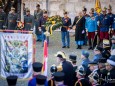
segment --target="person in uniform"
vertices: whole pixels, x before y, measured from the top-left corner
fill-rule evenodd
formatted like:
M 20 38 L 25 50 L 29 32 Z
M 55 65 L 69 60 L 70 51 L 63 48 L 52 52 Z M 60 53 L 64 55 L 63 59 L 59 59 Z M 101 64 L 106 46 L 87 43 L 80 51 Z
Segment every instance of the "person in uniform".
M 91 61 L 93 62 L 89 62 L 89 68 L 92 73 L 89 75 L 90 77 L 93 72 L 97 72 L 98 68 L 98 66 L 97 62 Z
M 88 17 L 87 16 L 85 25 L 86 31 L 88 34 L 89 47 L 88 50 L 93 49 L 93 44 L 92 44 L 94 40 L 95 34 L 96 33 L 97 35 L 97 22 L 95 17 L 94 16 L 94 12 L 91 11 L 90 13 L 90 17 Z
M 103 13 L 99 16 L 100 28 L 100 44 L 103 40 L 104 39 L 109 39 L 109 33 L 110 19 L 109 17 L 106 13 L 106 8 L 103 8 L 102 11 Z
M 0 6 L 0 29 L 3 30 L 6 22 L 6 14 L 3 10 L 3 8 L 4 7 Z
M 25 2 L 24 4 L 23 2 L 23 14 L 25 17 L 26 13 Z
M 11 10 L 8 15 L 8 30 L 16 30 L 17 28 L 17 23 L 18 17 L 16 12 L 15 14 L 15 8 L 13 7 L 11 7 Z
M 47 21 L 48 17 L 48 12 L 44 10 L 43 12 L 43 16 L 39 19 L 39 26 L 38 24 L 39 28 L 39 31 L 43 32 L 42 33 L 42 47 L 44 43 L 44 40 L 48 39 L 47 40 L 48 45 L 49 43 L 49 37 L 45 37 L 47 36 L 44 34 L 46 32 L 46 28 L 45 25 Z
M 34 26 L 34 19 L 33 15 L 30 14 L 30 10 L 28 8 L 26 11 L 26 15 L 24 17 L 24 30 L 28 31 L 33 30 Z
M 85 16 L 84 18 L 82 12 L 79 12 L 79 17 L 75 17 L 73 24 L 73 27 L 75 25 L 76 26 L 75 31 L 75 41 L 77 46 L 78 44 L 77 49 L 82 49 L 82 46 L 84 42 L 85 36 L 84 37 L 85 33 Z
M 94 54 L 95 54 L 93 58 L 93 61 L 98 62 L 101 57 L 102 59 L 102 54 L 101 53 L 103 49 L 104 48 L 102 48 L 98 46 L 96 46 L 94 50 Z
M 43 75 L 37 75 L 36 78 L 36 85 L 34 86 L 48 86 L 47 81 L 47 77 Z M 33 86 L 33 85 L 32 84 L 32 86 Z
M 28 85 L 29 86 L 36 86 L 36 76 L 41 74 L 41 72 L 43 64 L 38 62 L 35 62 L 32 64 L 33 68 L 33 74 L 31 79 L 29 80 Z
M 115 16 L 114 14 L 112 26 L 113 34 L 114 36 L 115 34 Z
M 74 77 L 73 75 L 74 79 L 73 78 L 74 82 L 74 84 L 77 80 L 76 73 L 77 67 L 78 67 L 76 63 L 77 63 L 77 56 L 72 54 L 70 55 L 69 56 L 69 60 L 73 66 L 74 70 Z
M 110 56 L 110 49 L 111 49 L 109 40 L 105 39 L 103 41 L 103 46 L 102 57 L 106 58 L 107 60 Z
M 40 5 L 38 3 L 36 6 L 36 10 L 34 10 L 34 13 L 35 25 L 37 38 L 37 41 L 42 41 L 42 36 L 41 32 L 40 32 L 38 27 L 40 26 L 38 26 L 40 17 L 44 16 L 43 15 L 43 11 L 40 9 Z
M 53 74 L 54 78 L 55 86 L 65 86 L 64 83 L 64 75 L 66 75 L 62 72 L 56 72 Z M 51 85 L 50 84 L 50 86 L 51 86 Z
M 58 54 L 54 55 L 57 57 L 57 61 L 62 68 L 62 69 L 61 73 L 62 72 L 65 74 L 64 79 L 64 85 L 71 86 L 73 86 L 73 81 L 74 69 L 71 63 L 66 60 L 66 56 L 64 52 L 59 51 L 59 52 L 56 53 Z
M 62 44 L 62 48 L 67 48 L 65 47 L 70 48 L 70 42 L 69 31 L 71 24 L 71 20 L 68 16 L 67 14 L 68 14 L 65 10 L 64 15 L 64 17 L 62 19 L 63 27 L 62 25 L 61 32 L 61 36 Z
M 107 58 L 106 68 L 108 71 L 106 79 L 106 84 L 105 82 L 104 86 L 115 86 L 115 55 L 111 55 L 109 58 L 108 60 Z
M 85 78 L 86 72 L 83 66 L 79 66 L 78 69 L 77 71 L 76 69 L 76 77 L 79 79 L 75 82 L 74 86 L 91 86 L 91 83 Z
M 18 77 L 14 75 L 11 75 L 6 78 L 8 85 L 9 86 L 16 86 L 17 81 Z

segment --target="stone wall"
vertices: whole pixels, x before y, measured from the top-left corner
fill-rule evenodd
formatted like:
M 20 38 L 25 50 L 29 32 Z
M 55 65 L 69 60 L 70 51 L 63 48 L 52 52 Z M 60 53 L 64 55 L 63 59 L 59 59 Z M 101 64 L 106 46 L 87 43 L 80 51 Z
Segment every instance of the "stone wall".
M 91 8 L 95 6 L 95 0 L 49 0 L 49 8 L 48 8 L 49 10 L 49 14 L 50 16 L 58 14 L 62 16 L 63 16 L 63 10 L 65 10 L 69 12 L 69 15 L 72 19 L 76 14 L 77 12 L 81 10 L 84 5 L 88 10 L 89 12 L 90 8 Z M 29 7 L 31 10 L 32 15 L 33 13 L 36 8 L 36 4 L 39 3 L 41 5 L 41 9 L 46 9 L 46 0 L 24 0 L 25 4 L 26 2 L 26 7 Z M 110 3 L 112 6 L 112 8 L 115 8 L 115 4 L 114 6 L 115 2 L 115 0 L 100 0 L 101 2 L 102 9 L 104 6 L 108 6 Z M 115 13 L 115 9 L 113 9 L 114 14 Z

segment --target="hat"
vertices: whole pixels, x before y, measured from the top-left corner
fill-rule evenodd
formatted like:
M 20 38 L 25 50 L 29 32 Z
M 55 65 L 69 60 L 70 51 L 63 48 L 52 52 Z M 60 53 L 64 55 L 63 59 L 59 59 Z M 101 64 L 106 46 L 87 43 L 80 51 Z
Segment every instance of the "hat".
M 82 9 L 82 11 L 87 11 L 87 8 L 84 6 Z
M 55 53 L 55 56 L 61 58 L 66 59 L 65 53 L 64 52 L 58 51 L 56 55 Z
M 105 6 L 102 10 L 103 12 L 107 10 L 107 8 Z
M 30 9 L 28 8 L 27 7 L 26 12 L 30 12 Z
M 89 56 L 89 52 L 85 50 L 82 50 L 82 55 L 86 57 L 87 59 Z
M 65 80 L 64 79 L 64 75 L 66 75 L 62 72 L 56 72 L 52 75 L 54 76 L 54 80 L 58 82 Z
M 40 4 L 37 4 L 36 7 L 40 7 Z
M 112 7 L 109 3 L 108 10 L 112 10 Z
M 97 51 L 101 51 L 99 52 L 103 51 L 103 48 L 98 46 L 96 46 L 94 50 Z
M 109 40 L 108 39 L 104 39 L 103 42 L 103 44 L 109 46 L 110 44 Z
M 37 75 L 36 77 L 36 81 L 38 85 L 45 85 L 45 84 L 47 77 L 43 75 Z
M 98 62 L 99 63 L 106 63 L 107 59 L 103 58 L 100 58 Z
M 15 10 L 15 8 L 13 7 L 11 7 L 11 10 Z
M 43 64 L 39 62 L 35 62 L 32 64 L 34 72 L 41 72 Z
M 108 63 L 113 66 L 115 66 L 115 55 L 111 55 L 109 58 L 108 60 L 107 58 L 107 63 Z
M 72 61 L 76 61 L 77 57 L 76 55 L 71 55 L 73 54 L 69 55 L 69 59 Z
M 89 66 L 93 66 L 97 65 L 97 62 L 93 61 L 91 62 L 89 62 Z
M 76 71 L 79 75 L 86 75 L 86 73 L 85 69 L 81 64 L 81 67 L 80 65 Z
M 115 40 L 115 35 L 113 35 L 111 39 L 111 40 Z
M 10 75 L 12 76 L 9 76 L 5 79 L 7 79 L 8 86 L 15 86 L 17 81 L 18 77 L 14 75 Z
M 53 73 L 57 72 L 57 68 L 56 65 L 52 65 L 50 69 L 50 72 Z
M 42 12 L 45 14 L 49 13 L 45 10 Z

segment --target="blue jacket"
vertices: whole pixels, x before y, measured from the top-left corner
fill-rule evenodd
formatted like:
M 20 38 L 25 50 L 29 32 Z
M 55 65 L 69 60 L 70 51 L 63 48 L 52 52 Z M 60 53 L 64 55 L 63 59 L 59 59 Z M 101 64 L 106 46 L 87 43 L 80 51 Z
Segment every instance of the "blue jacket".
M 90 61 L 87 57 L 87 59 L 85 59 L 82 61 L 82 65 L 87 68 L 88 68 L 88 65 Z
M 114 14 L 110 13 L 106 14 L 109 16 L 110 22 L 110 26 L 112 29 L 112 26 L 114 18 Z
M 85 27 L 88 31 L 89 32 L 95 32 L 97 29 L 97 22 L 95 17 L 89 17 L 87 18 L 86 19 Z
M 110 19 L 108 15 L 104 15 L 102 13 L 99 17 L 100 25 L 100 30 L 101 32 L 105 32 L 109 31 L 110 21 Z
M 102 54 L 96 54 L 93 58 L 93 62 L 98 62 L 101 57 L 102 59 Z
M 115 30 L 115 14 L 113 20 L 112 28 Z

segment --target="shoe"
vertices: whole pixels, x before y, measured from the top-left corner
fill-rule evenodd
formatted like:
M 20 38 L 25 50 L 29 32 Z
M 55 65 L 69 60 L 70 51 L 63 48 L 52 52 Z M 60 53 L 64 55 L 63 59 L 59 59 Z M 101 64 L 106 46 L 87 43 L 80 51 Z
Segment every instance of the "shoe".
M 66 48 L 66 46 L 62 46 L 62 48 Z
M 90 47 L 89 46 L 88 50 L 92 50 L 94 48 Z
M 79 49 L 82 49 L 81 45 L 80 44 Z
M 70 48 L 68 45 L 67 48 Z

